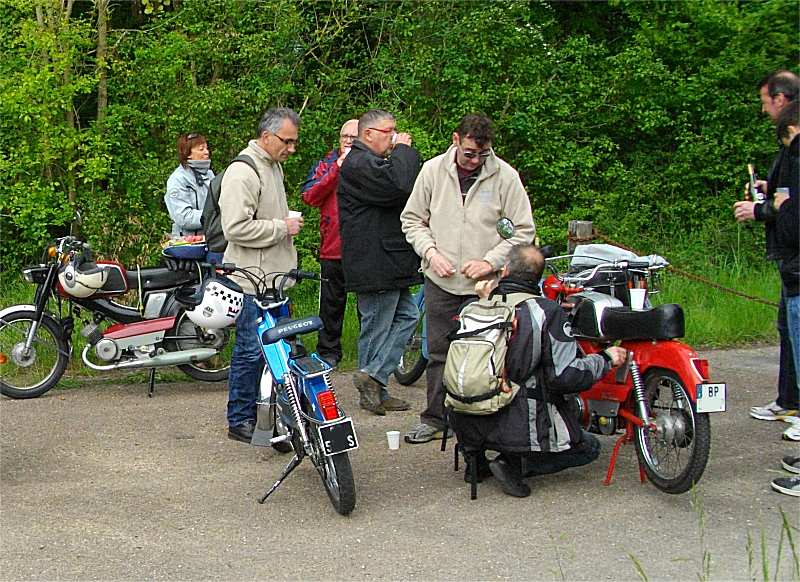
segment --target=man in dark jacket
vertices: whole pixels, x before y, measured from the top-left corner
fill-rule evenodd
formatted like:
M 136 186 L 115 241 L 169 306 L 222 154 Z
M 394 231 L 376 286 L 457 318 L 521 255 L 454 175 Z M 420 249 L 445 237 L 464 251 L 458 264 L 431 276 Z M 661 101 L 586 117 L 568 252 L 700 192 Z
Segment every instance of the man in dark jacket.
M 752 417 L 761 420 L 780 420 L 797 414 L 800 405 L 796 388 L 797 379 L 788 332 L 785 297 L 782 292 L 778 313 L 777 325 L 780 337 L 780 364 L 776 400 L 765 405 L 752 407 L 749 412 Z M 780 257 L 776 249 L 775 232 L 775 222 L 777 214 L 774 205 L 774 196 L 777 188 L 790 186 L 779 175 L 778 171 L 784 164 L 789 153 L 787 147 L 780 143 L 778 152 L 767 175 L 767 181 L 758 181 L 757 186 L 766 196 L 766 200 L 760 203 L 756 201 L 739 201 L 734 204 L 734 214 L 737 221 L 742 222 L 754 220 L 763 222 L 765 226 L 766 250 L 766 259 L 776 262 Z M 773 73 L 763 78 L 759 83 L 759 93 L 763 111 L 776 123 L 781 112 L 786 106 L 800 97 L 800 78 L 792 72 L 783 70 Z
M 361 315 L 361 330 L 358 342 L 359 371 L 354 375 L 354 383 L 360 394 L 360 406 L 378 415 L 385 415 L 386 411 L 408 410 L 408 403 L 390 396 L 386 388 L 389 376 L 396 368 L 406 343 L 417 323 L 419 314 L 408 287 L 420 282 L 419 259 L 401 231 L 400 215 L 411 192 L 420 167 L 419 153 L 411 147 L 411 135 L 397 132 L 395 118 L 384 110 L 370 110 L 359 118 L 358 137 L 341 167 L 338 194 L 343 269 L 346 289 L 357 294 L 359 311 Z
M 302 198 L 305 203 L 320 208 L 320 261 L 322 281 L 320 287 L 320 314 L 324 327 L 319 333 L 317 348 L 319 354 L 335 367 L 342 358 L 341 337 L 347 299 L 341 262 L 341 245 L 337 196 L 340 169 L 357 136 L 358 120 L 352 119 L 345 122 L 340 131 L 339 147 L 331 151 L 312 167 L 302 188 Z
M 580 357 L 576 341 L 568 332 L 569 326 L 563 308 L 555 302 L 540 296 L 539 283 L 544 267 L 544 258 L 535 246 L 525 244 L 513 247 L 496 288 L 491 289 L 493 282 L 483 281 L 476 284 L 476 293 L 481 297 L 500 294 L 527 293 L 535 296 L 517 305 L 514 335 L 510 338 L 505 362 L 508 378 L 523 387 L 511 403 L 492 415 L 482 416 L 450 413 L 450 421 L 460 443 L 467 448 L 499 450 L 502 454 L 489 464 L 490 471 L 498 480 L 504 492 L 515 497 L 527 497 L 531 489 L 521 477 L 557 472 L 566 468 L 588 464 L 599 456 L 600 444 L 594 436 L 581 430 L 573 394 L 589 388 L 613 367 L 625 363 L 626 351 L 619 347 L 609 347 L 602 353 Z M 485 464 L 485 459 L 479 457 L 479 463 Z

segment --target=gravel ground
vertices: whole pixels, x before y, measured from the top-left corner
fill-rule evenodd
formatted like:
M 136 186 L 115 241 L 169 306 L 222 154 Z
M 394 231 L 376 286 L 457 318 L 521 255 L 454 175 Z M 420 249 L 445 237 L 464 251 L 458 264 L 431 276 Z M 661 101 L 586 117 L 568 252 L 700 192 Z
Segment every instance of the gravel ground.
M 471 501 L 461 474 L 452 471 L 452 452 L 440 453 L 438 443 L 387 449 L 385 430 L 405 430 L 417 419 L 413 411 L 375 418 L 358 409 L 348 374 L 335 374 L 340 396 L 353 417 L 361 447 L 351 455 L 358 493 L 357 509 L 347 518 L 334 513 L 312 464 L 304 462 L 264 506 L 255 501 L 278 475 L 288 458 L 270 450 L 247 446 L 227 439 L 224 413 L 227 394 L 224 384 L 163 383 L 149 400 L 146 383 L 130 384 L 122 375 L 69 390 L 55 390 L 34 401 L 0 399 L 0 578 L 6 580 L 307 579 L 416 579 L 638 580 L 637 563 L 649 579 L 689 580 L 704 574 L 704 555 L 710 560 L 710 580 L 761 579 L 764 563 L 778 579 L 792 579 L 796 560 L 784 539 L 778 560 L 782 508 L 792 525 L 797 548 L 800 499 L 772 493 L 768 481 L 781 474 L 780 457 L 800 450 L 779 438 L 786 424 L 750 420 L 747 408 L 773 399 L 778 349 L 766 348 L 706 352 L 715 379 L 729 384 L 729 412 L 712 415 L 712 450 L 709 465 L 695 494 L 669 495 L 639 481 L 634 449 L 624 446 L 612 485 L 601 484 L 614 440 L 604 436 L 600 460 L 590 466 L 530 480 L 534 494 L 523 500 L 507 497 L 491 479 L 479 486 L 477 501 Z M 420 410 L 424 400 L 423 381 L 412 387 L 391 387 Z

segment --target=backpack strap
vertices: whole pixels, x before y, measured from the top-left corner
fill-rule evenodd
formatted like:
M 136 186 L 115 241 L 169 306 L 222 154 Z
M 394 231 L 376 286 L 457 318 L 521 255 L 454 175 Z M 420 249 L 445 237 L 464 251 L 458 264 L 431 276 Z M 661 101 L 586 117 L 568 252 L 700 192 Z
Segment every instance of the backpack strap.
M 260 175 L 257 168 L 255 163 L 251 156 L 244 154 L 240 154 L 231 161 L 231 165 L 236 162 L 242 162 L 249 166 L 255 173 L 257 177 L 259 184 L 259 199 L 261 192 L 261 182 Z M 216 206 L 216 210 L 219 212 L 218 202 L 215 201 Z M 256 213 L 254 213 L 253 219 L 257 218 Z
M 447 339 L 451 341 L 475 335 L 490 330 L 498 329 L 499 330 L 507 330 L 513 328 L 513 322 L 500 322 L 492 324 L 480 328 L 476 328 L 466 332 L 459 332 L 454 330 L 447 334 Z

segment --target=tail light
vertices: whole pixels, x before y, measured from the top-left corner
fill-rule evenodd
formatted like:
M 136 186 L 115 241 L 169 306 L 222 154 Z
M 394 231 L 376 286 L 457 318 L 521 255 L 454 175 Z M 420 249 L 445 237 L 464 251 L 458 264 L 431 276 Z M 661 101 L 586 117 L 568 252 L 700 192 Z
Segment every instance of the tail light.
M 320 392 L 316 397 L 322 411 L 323 418 L 326 420 L 336 420 L 339 416 L 338 407 L 335 395 L 331 390 Z
M 692 358 L 691 361 L 695 369 L 699 375 L 703 380 L 710 380 L 710 370 L 708 360 L 704 359 Z

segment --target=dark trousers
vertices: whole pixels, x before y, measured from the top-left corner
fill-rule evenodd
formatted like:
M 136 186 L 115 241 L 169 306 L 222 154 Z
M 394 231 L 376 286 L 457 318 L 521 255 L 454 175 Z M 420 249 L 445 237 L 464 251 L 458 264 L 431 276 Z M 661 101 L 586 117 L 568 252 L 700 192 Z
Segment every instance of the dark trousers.
M 476 295 L 454 295 L 443 290 L 433 283 L 430 279 L 426 278 L 424 285 L 429 362 L 426 371 L 427 393 L 427 406 L 420 416 L 421 422 L 440 429 L 445 426 L 444 415 L 444 390 L 442 382 L 444 364 L 450 343 L 446 336 L 456 325 L 453 319 L 458 313 L 462 304 L 467 300 L 476 298 Z
M 338 362 L 342 357 L 341 339 L 347 299 L 347 294 L 344 287 L 344 277 L 341 260 L 334 260 L 323 259 L 320 261 L 321 267 L 321 277 L 327 281 L 322 281 L 320 287 L 320 317 L 324 325 L 318 336 L 317 351 L 323 358 L 329 361 L 334 360 Z
M 592 434 L 583 431 L 581 441 L 566 451 L 558 452 L 500 453 L 508 464 L 523 477 L 528 477 L 556 473 L 568 468 L 582 466 L 590 463 L 598 458 L 601 447 L 599 440 Z
M 777 405 L 785 409 L 795 409 L 799 408 L 796 371 L 794 361 L 787 318 L 786 304 L 784 294 L 782 290 L 778 313 L 777 327 L 779 332 L 780 342 L 780 350 Z

